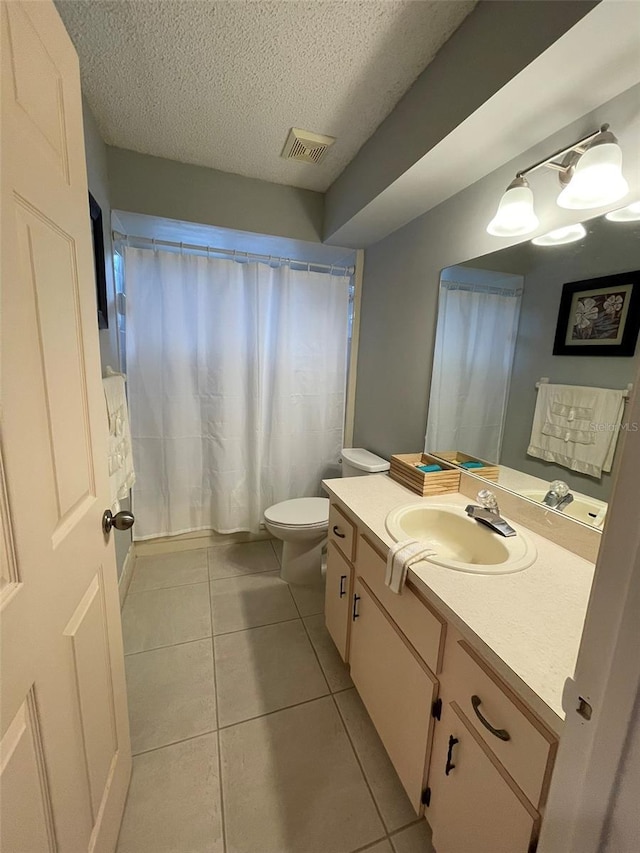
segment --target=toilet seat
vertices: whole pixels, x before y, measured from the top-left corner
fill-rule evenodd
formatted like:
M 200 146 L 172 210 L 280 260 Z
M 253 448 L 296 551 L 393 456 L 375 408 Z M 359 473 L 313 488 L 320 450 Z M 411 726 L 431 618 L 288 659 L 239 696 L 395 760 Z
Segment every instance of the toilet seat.
M 296 528 L 317 529 L 321 530 L 328 527 L 329 506 L 329 498 L 300 498 L 283 501 L 270 507 L 264 513 L 265 520 L 274 526 L 284 528 Z

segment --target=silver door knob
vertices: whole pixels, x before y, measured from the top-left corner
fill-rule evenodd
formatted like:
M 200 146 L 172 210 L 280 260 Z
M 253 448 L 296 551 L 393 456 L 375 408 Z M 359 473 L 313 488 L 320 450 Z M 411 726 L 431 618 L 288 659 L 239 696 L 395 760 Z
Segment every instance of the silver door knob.
M 132 512 L 125 510 L 117 512 L 114 516 L 110 510 L 106 510 L 103 515 L 102 520 L 102 525 L 103 531 L 107 536 L 113 528 L 123 531 L 131 528 L 135 520 Z

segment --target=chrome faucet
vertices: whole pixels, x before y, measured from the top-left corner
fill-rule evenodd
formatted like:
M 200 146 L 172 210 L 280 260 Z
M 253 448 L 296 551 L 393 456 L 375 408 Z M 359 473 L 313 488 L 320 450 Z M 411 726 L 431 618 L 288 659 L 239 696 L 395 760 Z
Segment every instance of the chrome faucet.
M 477 499 L 480 505 L 468 505 L 465 510 L 468 516 L 487 526 L 495 532 L 506 537 L 515 536 L 516 532 L 509 524 L 506 520 L 501 517 L 499 507 L 495 495 L 488 490 L 484 489 L 477 494 Z
M 575 498 L 570 492 L 569 487 L 564 481 L 556 480 L 551 482 L 549 490 L 544 497 L 542 503 L 559 511 L 563 511 Z

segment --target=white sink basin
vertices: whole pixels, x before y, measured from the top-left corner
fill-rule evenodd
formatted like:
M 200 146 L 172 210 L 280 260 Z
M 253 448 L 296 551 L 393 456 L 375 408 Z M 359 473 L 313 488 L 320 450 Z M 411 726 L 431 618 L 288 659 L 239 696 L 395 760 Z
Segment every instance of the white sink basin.
M 396 508 L 389 513 L 385 522 L 387 530 L 395 540 L 414 539 L 432 544 L 436 555 L 428 557 L 428 562 L 454 570 L 478 574 L 505 574 L 521 571 L 533 563 L 537 555 L 535 547 L 518 529 L 516 536 L 504 537 L 466 515 L 463 509 L 445 505 L 415 503 Z
M 574 500 L 561 511 L 564 515 L 602 529 L 608 505 L 604 502 L 582 495 L 574 497 Z M 522 490 L 520 494 L 525 497 L 540 503 L 543 503 L 546 492 L 542 490 Z

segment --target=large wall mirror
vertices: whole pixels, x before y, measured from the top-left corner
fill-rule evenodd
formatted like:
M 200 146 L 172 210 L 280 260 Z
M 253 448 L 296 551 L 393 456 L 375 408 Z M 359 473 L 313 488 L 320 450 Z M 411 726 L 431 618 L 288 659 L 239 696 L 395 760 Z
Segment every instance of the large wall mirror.
M 611 473 L 622 430 L 638 428 L 626 420 L 625 394 L 637 371 L 640 346 L 635 345 L 640 316 L 640 222 L 616 222 L 600 217 L 584 222 L 585 236 L 568 244 L 540 246 L 528 241 L 445 269 L 441 275 L 438 320 L 425 451 L 458 462 L 480 477 L 485 465 L 500 485 L 588 524 L 602 528 L 611 486 Z

